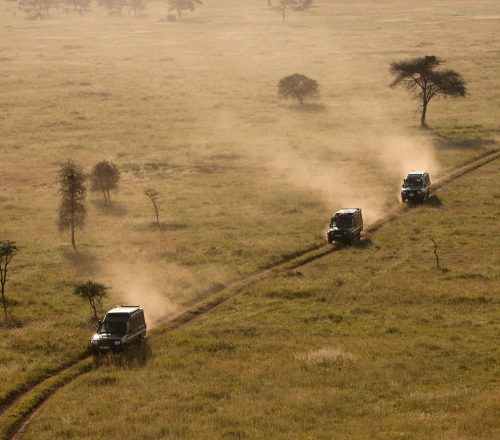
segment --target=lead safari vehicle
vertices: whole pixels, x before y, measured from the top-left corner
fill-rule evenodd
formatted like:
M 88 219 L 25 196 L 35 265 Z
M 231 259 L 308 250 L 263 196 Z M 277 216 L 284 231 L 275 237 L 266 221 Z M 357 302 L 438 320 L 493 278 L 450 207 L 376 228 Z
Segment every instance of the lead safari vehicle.
M 99 322 L 99 326 L 97 332 L 92 338 L 90 345 L 90 349 L 91 353 L 96 354 L 110 352 L 121 352 L 127 349 L 131 345 L 135 344 L 140 345 L 146 336 L 146 324 L 143 309 L 139 306 L 117 306 L 107 312 L 103 320 Z
M 363 229 L 363 222 L 362 213 L 360 208 L 351 208 L 347 209 L 342 209 L 334 214 L 331 219 L 329 228 L 327 234 L 327 238 L 329 243 L 336 241 L 344 242 L 352 244 L 356 241 L 360 240 L 361 233 Z
M 412 202 L 423 202 L 427 198 L 429 198 L 431 190 L 431 185 L 430 176 L 427 171 L 418 171 L 409 173 L 403 181 L 401 193 L 402 203 L 409 201 Z

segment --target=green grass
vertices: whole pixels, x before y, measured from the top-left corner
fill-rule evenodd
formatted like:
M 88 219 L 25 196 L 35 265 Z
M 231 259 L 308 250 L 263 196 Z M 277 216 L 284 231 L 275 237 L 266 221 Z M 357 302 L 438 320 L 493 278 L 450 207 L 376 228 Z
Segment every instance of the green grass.
M 132 368 L 105 366 L 80 378 L 51 399 L 24 438 L 97 438 L 107 435 L 158 438 L 330 438 L 334 434 L 340 438 L 421 439 L 492 439 L 500 433 L 498 406 L 498 324 L 500 274 L 496 249 L 498 206 L 490 200 L 500 166 L 497 161 L 456 181 L 438 193 L 440 204 L 431 203 L 414 209 L 372 237 L 369 247 L 355 248 L 346 247 L 306 266 L 269 278 L 185 328 L 173 332 L 159 327 L 150 338 L 152 357 L 144 366 Z M 429 236 L 439 243 L 442 269 L 436 269 Z
M 304 14 L 292 14 L 287 25 L 263 3 L 212 0 L 180 23 L 159 22 L 165 14 L 165 4 L 153 2 L 145 19 L 106 16 L 97 6 L 89 16 L 61 15 L 37 23 L 12 14 L 13 2 L 0 2 L 0 239 L 16 240 L 22 251 L 13 261 L 7 293 L 17 327 L 0 327 L 0 404 L 84 351 L 91 335 L 88 306 L 70 294 L 74 281 L 91 278 L 112 286 L 112 297 L 105 302 L 104 309 L 122 301 L 142 303 L 150 319 L 159 317 L 208 290 L 323 241 L 330 213 L 344 206 L 361 206 L 370 222 L 394 205 L 402 175 L 412 168 L 429 167 L 432 176 L 498 146 L 498 78 L 500 66 L 496 50 L 498 4 L 490 1 L 458 2 L 451 11 L 448 4 L 425 0 L 422 7 L 391 1 L 315 2 L 318 7 Z M 55 179 L 58 165 L 70 157 L 88 169 L 102 158 L 114 161 L 122 171 L 121 191 L 112 195 L 113 210 L 102 209 L 99 195 L 89 195 L 88 227 L 76 235 L 81 255 L 72 254 L 67 234 L 58 233 L 55 226 L 58 197 Z M 403 91 L 390 90 L 389 63 L 395 59 L 431 53 L 444 57 L 448 66 L 461 72 L 468 82 L 470 95 L 465 100 L 432 102 L 428 116 L 432 130 L 422 133 L 413 114 L 414 104 Z M 276 98 L 276 83 L 281 77 L 296 72 L 303 73 L 319 81 L 321 99 L 303 108 Z M 142 193 L 145 186 L 153 186 L 163 194 L 161 219 L 166 229 L 161 237 L 153 226 L 153 210 Z M 482 283 L 473 270 L 464 281 L 474 285 Z

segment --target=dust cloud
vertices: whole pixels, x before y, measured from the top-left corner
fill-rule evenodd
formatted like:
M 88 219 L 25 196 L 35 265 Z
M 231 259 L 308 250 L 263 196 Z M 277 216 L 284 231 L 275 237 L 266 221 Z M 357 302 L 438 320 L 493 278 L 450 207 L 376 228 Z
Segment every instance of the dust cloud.
M 281 116 L 272 131 L 256 136 L 251 127 L 226 112 L 222 112 L 215 125 L 220 133 L 225 133 L 225 142 L 234 145 L 236 140 L 240 150 L 264 163 L 273 174 L 278 174 L 285 184 L 302 189 L 310 190 L 324 202 L 330 212 L 349 207 L 362 208 L 364 220 L 367 225 L 383 217 L 389 207 L 394 205 L 394 195 L 399 196 L 400 185 L 404 176 L 409 172 L 417 170 L 428 170 L 433 175 L 439 170 L 433 145 L 427 134 L 409 133 L 385 116 L 383 110 L 373 112 L 373 106 L 369 115 L 361 109 L 353 113 L 342 128 L 336 128 L 333 139 L 318 136 L 310 130 L 301 130 L 301 121 L 295 116 Z M 284 133 L 280 137 L 275 133 Z
M 174 285 L 180 278 L 185 279 L 192 275 L 187 271 L 172 263 L 162 266 L 160 271 L 145 263 L 134 264 L 130 263 L 115 263 L 104 268 L 103 277 L 111 288 L 110 296 L 120 305 L 138 305 L 144 308 L 148 327 L 153 328 L 159 319 L 177 314 L 179 307 L 170 298 L 174 293 Z M 167 281 L 167 276 L 171 281 Z

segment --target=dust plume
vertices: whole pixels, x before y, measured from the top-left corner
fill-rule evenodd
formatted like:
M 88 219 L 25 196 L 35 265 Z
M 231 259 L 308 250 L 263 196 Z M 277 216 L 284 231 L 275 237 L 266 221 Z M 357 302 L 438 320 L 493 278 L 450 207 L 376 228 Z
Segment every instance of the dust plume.
M 313 120 L 322 116 L 292 112 L 281 114 L 271 130 L 256 136 L 250 127 L 241 120 L 223 111 L 215 125 L 219 134 L 224 133 L 226 142 L 233 144 L 236 137 L 239 148 L 266 165 L 272 174 L 278 174 L 285 184 L 296 188 L 310 190 L 325 203 L 329 213 L 342 208 L 362 207 L 365 223 L 370 224 L 384 216 L 388 207 L 394 204 L 394 193 L 399 195 L 400 183 L 407 172 L 422 169 L 429 170 L 432 176 L 438 169 L 434 149 L 427 134 L 408 133 L 383 114 L 383 108 L 374 112 L 372 103 L 369 114 L 359 103 L 342 126 L 336 128 L 335 137 L 327 138 L 318 135 L 313 128 L 304 123 L 304 119 Z
M 111 296 L 118 304 L 127 305 L 139 305 L 144 308 L 148 327 L 152 328 L 159 319 L 169 315 L 174 315 L 180 309 L 171 298 L 174 294 L 174 286 L 180 279 L 184 280 L 191 277 L 190 273 L 174 264 L 166 264 L 160 271 L 156 271 L 145 263 L 115 263 L 104 268 L 104 278 L 111 288 Z

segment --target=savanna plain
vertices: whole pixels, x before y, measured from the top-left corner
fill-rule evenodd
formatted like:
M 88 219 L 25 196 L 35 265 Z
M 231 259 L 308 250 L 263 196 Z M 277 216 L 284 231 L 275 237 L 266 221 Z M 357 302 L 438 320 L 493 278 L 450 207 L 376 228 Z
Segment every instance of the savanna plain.
M 26 20 L 14 3 L 0 0 L 0 239 L 15 240 L 21 250 L 12 262 L 7 292 L 11 319 L 0 327 L 0 403 L 4 406 L 32 384 L 83 355 L 94 329 L 88 305 L 72 294 L 74 282 L 91 279 L 111 287 L 102 311 L 118 303 L 142 304 L 150 325 L 148 358 L 138 363 L 102 362 L 55 393 L 27 427 L 23 439 L 186 438 L 492 439 L 500 437 L 499 347 L 499 219 L 498 159 L 452 182 L 420 207 L 399 207 L 398 191 L 405 172 L 427 168 L 435 180 L 459 165 L 498 148 L 500 134 L 500 5 L 499 1 L 316 0 L 308 11 L 290 12 L 285 21 L 263 0 L 208 0 L 177 22 L 166 21 L 166 4 L 152 1 L 143 16 L 110 16 L 96 3 L 86 15 L 52 13 L 46 20 Z M 187 304 L 233 281 L 324 242 L 330 214 L 343 207 L 362 207 L 367 226 L 398 208 L 402 215 L 357 246 L 343 247 L 307 265 L 271 276 L 175 332 L 157 320 L 181 312 Z M 56 228 L 58 201 L 57 169 L 70 158 L 88 171 L 98 160 L 112 160 L 121 170 L 119 189 L 111 194 L 112 207 L 104 206 L 99 193 L 87 195 L 87 226 L 76 234 L 78 254 L 72 249 L 68 235 Z M 467 80 L 468 95 L 464 99 L 432 101 L 428 113 L 428 129 L 420 130 L 415 103 L 403 90 L 391 89 L 390 62 L 425 55 L 437 55 Z M 281 77 L 300 72 L 318 81 L 320 96 L 301 105 L 278 99 L 276 86 Z M 151 186 L 161 194 L 159 232 L 152 207 L 142 191 Z M 431 237 L 439 244 L 440 268 L 436 267 Z

